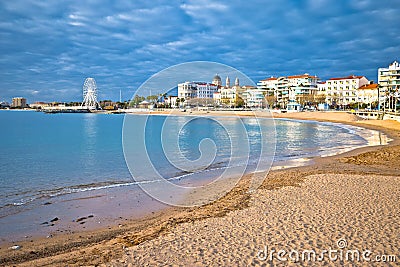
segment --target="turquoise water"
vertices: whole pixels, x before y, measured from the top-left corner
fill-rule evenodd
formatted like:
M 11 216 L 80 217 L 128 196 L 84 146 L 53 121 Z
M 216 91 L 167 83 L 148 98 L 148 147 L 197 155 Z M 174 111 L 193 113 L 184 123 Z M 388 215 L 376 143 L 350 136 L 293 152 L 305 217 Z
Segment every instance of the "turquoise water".
M 122 130 L 124 115 L 92 114 L 48 114 L 26 111 L 0 111 L 0 180 L 2 185 L 0 189 L 0 218 L 15 214 L 25 209 L 30 209 L 63 195 L 74 194 L 84 191 L 93 191 L 111 187 L 130 186 L 135 184 L 125 162 L 122 144 Z M 211 165 L 202 169 L 183 171 L 170 164 L 163 153 L 159 134 L 166 116 L 151 116 L 146 131 L 146 143 L 149 154 L 157 169 L 164 177 L 172 179 L 178 177 L 180 182 L 191 182 L 211 174 L 210 170 L 214 171 L 213 175 L 217 175 L 228 165 L 231 148 L 226 130 L 213 120 L 205 118 L 199 118 L 191 121 L 179 134 L 179 147 L 172 152 L 177 159 L 181 157 L 193 160 L 200 156 L 198 145 L 203 138 L 210 138 L 217 146 L 216 156 Z M 276 130 L 276 144 L 275 163 L 279 164 L 305 158 L 331 154 L 370 144 L 377 132 L 328 123 L 304 122 L 289 120 L 275 120 Z M 260 156 L 260 129 L 253 119 L 223 118 L 234 130 L 236 125 L 243 122 L 248 132 L 250 145 L 250 158 L 243 156 L 243 164 L 248 164 L 246 172 L 254 170 Z M 267 134 L 268 138 L 272 138 L 271 120 L 265 119 Z M 170 122 L 178 124 L 190 117 L 170 117 Z M 130 115 L 131 125 L 144 118 L 139 115 Z

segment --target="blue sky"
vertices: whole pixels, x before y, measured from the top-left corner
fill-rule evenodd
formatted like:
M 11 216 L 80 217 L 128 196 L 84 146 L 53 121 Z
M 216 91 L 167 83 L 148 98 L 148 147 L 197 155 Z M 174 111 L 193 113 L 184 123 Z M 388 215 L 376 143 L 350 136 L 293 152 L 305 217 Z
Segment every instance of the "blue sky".
M 169 66 L 189 61 L 215 61 L 232 66 L 256 81 L 270 76 L 308 73 L 315 74 L 324 79 L 352 74 L 364 75 L 373 80 L 377 79 L 377 68 L 386 66 L 400 57 L 400 6 L 397 0 L 327 0 L 213 1 L 207 0 L 169 1 L 127 0 L 53 1 L 1 0 L 0 7 L 0 99 L 9 101 L 13 96 L 25 96 L 29 101 L 80 101 L 82 85 L 86 77 L 94 77 L 100 90 L 100 98 L 118 100 L 120 89 L 125 99 L 130 98 L 136 89 L 153 74 Z

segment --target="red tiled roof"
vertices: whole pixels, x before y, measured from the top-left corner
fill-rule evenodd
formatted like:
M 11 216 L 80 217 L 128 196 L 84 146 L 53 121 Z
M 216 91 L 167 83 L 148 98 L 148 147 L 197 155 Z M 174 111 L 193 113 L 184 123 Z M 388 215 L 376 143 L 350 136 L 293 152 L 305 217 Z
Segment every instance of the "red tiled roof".
M 312 76 L 308 74 L 304 74 L 302 75 L 297 75 L 287 76 L 288 79 L 303 78 L 319 78 L 316 76 Z
M 364 85 L 359 88 L 360 89 L 362 90 L 367 89 L 377 89 L 379 85 L 377 84 L 366 84 L 368 85 Z
M 336 80 L 351 79 L 360 79 L 366 76 L 360 76 L 350 75 L 350 76 L 338 78 L 331 78 L 328 80 Z
M 314 79 L 318 78 L 317 76 L 313 76 L 308 74 L 304 74 L 300 75 L 296 75 L 286 76 L 288 77 L 281 76 L 284 78 L 290 79 L 301 78 L 316 78 Z M 278 80 L 278 77 L 269 77 L 271 78 L 267 78 L 263 80 L 260 81 L 267 81 Z
M 275 77 L 269 77 L 271 78 L 267 78 L 263 80 L 260 81 L 265 81 L 276 80 L 279 78 Z

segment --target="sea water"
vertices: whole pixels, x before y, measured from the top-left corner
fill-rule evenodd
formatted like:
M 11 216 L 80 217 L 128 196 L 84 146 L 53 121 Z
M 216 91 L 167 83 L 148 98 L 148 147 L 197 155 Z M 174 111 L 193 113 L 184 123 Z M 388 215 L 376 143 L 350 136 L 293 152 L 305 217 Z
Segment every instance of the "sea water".
M 127 187 L 136 185 L 125 161 L 122 142 L 124 115 L 108 114 L 48 114 L 30 111 L 0 111 L 0 219 L 17 214 L 27 209 L 34 209 L 36 205 L 41 205 L 55 198 L 65 195 L 116 187 Z M 250 149 L 249 155 L 243 155 L 243 163 L 248 165 L 246 171 L 255 171 L 260 160 L 261 150 L 260 142 L 262 133 L 267 136 L 267 148 L 274 150 L 274 165 L 284 166 L 288 163 L 319 156 L 326 156 L 350 150 L 362 146 L 383 144 L 385 140 L 379 132 L 338 124 L 307 121 L 286 120 L 258 119 L 255 124 L 255 118 L 219 117 L 232 127 L 229 132 L 212 118 L 191 118 L 187 116 L 168 117 L 168 122 L 180 126 L 184 122 L 189 122 L 179 132 L 179 144 L 173 152 L 178 157 L 194 160 L 199 157 L 199 142 L 205 138 L 211 139 L 216 145 L 217 149 L 214 161 L 208 166 L 183 172 L 169 163 L 164 154 L 160 135 L 166 116 L 147 116 L 148 124 L 145 130 L 148 155 L 165 178 L 193 182 L 197 179 L 210 175 L 210 170 L 222 170 L 228 166 L 231 155 L 230 135 L 236 135 L 235 127 L 244 126 L 247 132 Z M 135 120 L 143 120 L 143 115 L 129 115 L 129 125 L 135 125 Z M 259 124 L 265 122 L 267 126 L 261 134 Z M 163 141 L 176 140 L 173 135 Z

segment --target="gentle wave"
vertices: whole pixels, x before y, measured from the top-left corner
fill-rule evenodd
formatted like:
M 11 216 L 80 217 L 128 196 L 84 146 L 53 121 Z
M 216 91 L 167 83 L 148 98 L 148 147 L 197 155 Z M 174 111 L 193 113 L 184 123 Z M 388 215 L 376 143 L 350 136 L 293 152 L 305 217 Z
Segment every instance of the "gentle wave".
M 50 199 L 70 194 L 122 187 L 126 187 L 163 181 L 163 179 L 157 179 L 153 180 L 147 180 L 129 181 L 125 180 L 94 183 L 71 186 L 57 188 L 55 189 L 32 191 L 26 189 L 22 192 L 15 193 L 1 196 L 2 199 L 6 201 L 9 199 L 10 203 L 2 203 L 0 207 L 0 214 L 3 214 L 2 210 L 12 209 L 15 213 L 19 208 L 28 206 L 32 203 L 41 204 Z M 303 151 L 279 151 L 273 160 L 276 162 L 282 162 L 319 156 L 324 157 L 339 154 L 360 147 L 360 143 L 354 142 L 347 140 L 346 146 L 342 146 L 338 143 L 333 147 L 314 148 L 310 151 L 306 151 L 303 144 Z M 361 137 L 364 141 L 362 146 L 384 144 L 388 142 L 388 138 L 383 135 L 379 134 L 379 138 L 377 138 L 377 132 L 358 127 L 334 123 L 309 122 L 299 121 L 301 123 L 315 123 L 345 129 L 347 133 Z M 165 180 L 174 181 L 183 179 L 187 179 L 196 175 L 208 174 L 212 172 L 223 170 L 228 168 L 229 160 L 222 159 L 224 161 L 217 162 L 209 166 L 205 166 L 204 169 L 199 168 L 188 171 L 183 171 L 174 173 L 170 170 L 170 176 Z M 251 169 L 258 164 L 258 154 L 256 157 L 248 159 L 244 158 L 239 165 L 231 166 L 232 168 L 246 166 L 250 166 Z M 257 171 L 259 168 L 253 168 Z

